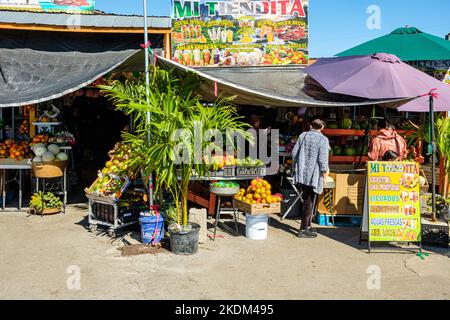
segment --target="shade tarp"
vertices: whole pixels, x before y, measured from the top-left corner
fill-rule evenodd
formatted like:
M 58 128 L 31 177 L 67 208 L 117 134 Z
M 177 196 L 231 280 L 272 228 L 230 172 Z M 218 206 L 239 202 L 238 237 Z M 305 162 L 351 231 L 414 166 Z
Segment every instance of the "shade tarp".
M 377 105 L 390 108 L 395 108 L 415 98 L 369 100 L 341 95 L 329 94 L 317 83 L 304 72 L 304 67 L 299 66 L 267 67 L 253 67 L 231 68 L 217 67 L 191 68 L 163 58 L 156 59 L 162 67 L 167 69 L 176 68 L 183 72 L 194 72 L 203 80 L 197 93 L 207 102 L 213 102 L 217 100 L 216 95 L 226 97 L 235 96 L 235 103 L 241 105 L 281 107 L 334 107 L 367 106 Z
M 28 105 L 55 99 L 85 87 L 100 77 L 114 70 L 123 71 L 136 71 L 143 70 L 144 59 L 140 46 L 141 40 L 139 35 L 122 35 L 88 34 L 24 31 L 6 31 L 0 31 L 0 107 L 8 107 Z M 156 36 L 153 40 L 153 46 L 157 46 L 161 40 Z M 119 67 L 123 65 L 126 69 Z

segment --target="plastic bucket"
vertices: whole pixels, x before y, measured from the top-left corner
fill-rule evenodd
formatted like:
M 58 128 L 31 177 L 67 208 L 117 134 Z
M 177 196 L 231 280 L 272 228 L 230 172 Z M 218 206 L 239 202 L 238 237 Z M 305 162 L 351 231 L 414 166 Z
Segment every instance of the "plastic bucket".
M 163 216 L 159 214 L 155 216 L 141 216 L 139 220 L 141 228 L 141 235 L 142 243 L 146 244 L 150 244 L 150 243 L 154 245 L 159 243 L 163 239 L 164 235 L 164 220 Z
M 190 223 L 192 230 L 188 232 L 182 233 L 184 232 L 170 232 L 170 242 L 171 250 L 174 254 L 183 255 L 190 255 L 194 254 L 198 252 L 199 234 L 200 229 L 200 225 L 194 223 Z
M 268 227 L 268 223 L 269 215 L 263 215 L 255 216 L 247 214 L 246 215 L 246 236 L 248 239 L 255 240 L 265 240 L 267 239 Z

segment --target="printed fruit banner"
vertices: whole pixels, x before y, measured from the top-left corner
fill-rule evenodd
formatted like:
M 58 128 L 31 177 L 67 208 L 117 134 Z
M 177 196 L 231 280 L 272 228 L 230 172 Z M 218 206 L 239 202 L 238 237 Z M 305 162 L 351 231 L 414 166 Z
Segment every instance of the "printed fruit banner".
M 194 67 L 218 66 L 290 65 L 308 64 L 308 0 L 265 0 L 261 1 L 245 0 L 172 0 L 172 17 L 173 21 L 172 40 L 172 48 L 173 60 L 179 63 Z
M 0 0 L 0 9 L 24 10 L 37 11 L 55 11 L 84 12 L 89 12 L 95 10 L 95 0 Z
M 412 162 L 369 162 L 368 167 L 369 211 L 369 219 L 370 241 L 391 242 L 419 242 L 421 238 L 420 211 L 420 179 L 419 164 Z

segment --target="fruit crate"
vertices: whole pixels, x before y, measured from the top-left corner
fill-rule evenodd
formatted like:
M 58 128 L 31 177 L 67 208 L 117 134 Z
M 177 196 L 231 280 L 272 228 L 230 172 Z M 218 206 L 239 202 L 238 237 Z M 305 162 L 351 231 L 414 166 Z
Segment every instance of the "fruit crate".
M 428 222 L 424 219 L 422 219 L 422 242 L 424 245 L 437 246 L 435 247 L 449 248 L 449 227 L 447 222 L 442 222 L 436 223 Z
M 131 180 L 127 177 L 122 177 L 112 176 L 116 179 L 121 179 L 122 181 L 122 185 L 119 192 L 119 196 L 118 197 L 114 194 L 108 195 L 104 195 L 99 193 L 95 193 L 91 192 L 92 189 L 97 182 L 100 178 L 100 177 L 95 180 L 90 187 L 85 189 L 85 193 L 87 198 L 91 200 L 105 202 L 109 204 L 117 203 L 120 199 L 121 195 L 123 195 L 123 194 L 131 184 Z
M 117 231 L 124 228 L 138 223 L 140 214 L 140 212 L 146 210 L 146 207 L 144 203 L 140 204 L 136 204 L 129 206 L 121 206 L 120 203 L 111 203 L 103 201 L 89 199 L 89 213 L 88 218 L 90 231 L 95 232 L 98 226 L 108 227 L 108 234 L 112 237 L 116 236 Z
M 253 177 L 251 176 L 257 177 L 261 177 L 266 176 L 266 167 L 248 166 L 237 166 L 236 169 L 236 176 L 238 177 L 242 176 L 247 177 Z
M 263 204 L 250 204 L 234 199 L 235 203 L 235 205 L 237 208 L 245 213 L 252 215 L 259 215 L 276 214 L 280 214 L 281 212 L 281 203 Z
M 207 176 L 212 177 L 216 177 L 220 178 L 227 177 L 227 178 L 231 177 L 235 177 L 236 173 L 236 167 L 232 166 L 228 166 L 226 167 L 222 167 L 224 168 L 218 171 L 209 171 L 207 174 Z
M 223 176 L 226 177 L 235 177 L 236 175 L 236 167 L 234 166 L 225 166 L 223 169 Z

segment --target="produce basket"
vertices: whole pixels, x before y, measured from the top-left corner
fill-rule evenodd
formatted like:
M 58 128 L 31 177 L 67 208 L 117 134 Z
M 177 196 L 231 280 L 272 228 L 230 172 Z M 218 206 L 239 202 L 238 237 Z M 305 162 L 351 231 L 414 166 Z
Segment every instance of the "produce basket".
M 90 187 L 85 189 L 85 193 L 87 198 L 95 201 L 99 201 L 108 203 L 113 204 L 119 201 L 119 200 L 123 194 L 131 184 L 131 180 L 127 177 L 119 177 L 112 175 L 105 175 L 117 181 L 120 185 L 120 189 L 115 193 L 111 192 L 107 194 L 102 193 L 93 191 L 95 186 L 99 180 L 104 177 L 98 177 Z
M 45 209 L 41 212 L 35 209 L 32 209 L 33 214 L 42 215 L 53 215 L 61 213 L 62 209 L 63 208 L 52 208 L 50 209 Z
M 235 199 L 235 204 L 237 208 L 245 213 L 252 215 L 259 215 L 276 214 L 280 214 L 281 212 L 281 203 L 263 204 L 249 204 Z
M 51 209 L 44 209 L 42 213 L 40 214 L 45 215 L 50 215 L 57 214 L 61 212 L 61 208 L 53 208 Z
M 217 195 L 224 196 L 233 196 L 239 193 L 240 189 L 239 187 L 219 187 L 212 185 L 210 185 L 210 192 Z
M 68 162 L 66 159 L 65 161 L 61 161 L 49 162 L 39 163 L 33 162 L 32 166 L 33 174 L 35 177 L 40 178 L 58 178 L 64 176 L 64 171 L 67 166 Z

